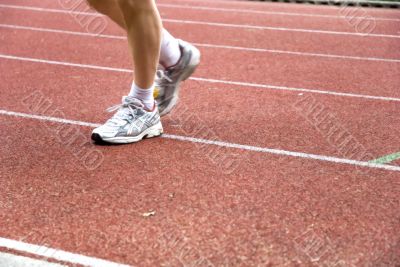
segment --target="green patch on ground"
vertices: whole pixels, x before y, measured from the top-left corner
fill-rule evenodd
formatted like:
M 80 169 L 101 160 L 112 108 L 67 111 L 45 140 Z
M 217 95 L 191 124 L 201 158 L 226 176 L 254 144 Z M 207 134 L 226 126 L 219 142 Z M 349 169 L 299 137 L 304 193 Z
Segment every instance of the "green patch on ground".
M 371 163 L 384 164 L 392 162 L 398 159 L 400 159 L 400 152 L 396 152 L 398 153 L 389 154 L 391 155 L 386 155 L 377 159 L 370 161 Z

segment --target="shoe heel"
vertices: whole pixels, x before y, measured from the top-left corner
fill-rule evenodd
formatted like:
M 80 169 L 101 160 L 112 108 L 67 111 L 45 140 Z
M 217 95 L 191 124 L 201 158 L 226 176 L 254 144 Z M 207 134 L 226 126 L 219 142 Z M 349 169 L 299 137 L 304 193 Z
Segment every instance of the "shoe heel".
M 161 124 L 161 122 L 159 122 L 159 123 L 153 126 L 145 136 L 144 138 L 151 138 L 159 136 L 163 134 L 163 128 Z
M 201 57 L 201 53 L 200 52 L 196 47 L 192 45 L 192 55 L 189 65 L 195 68 L 200 64 Z
M 197 48 L 193 46 L 192 50 L 193 52 L 189 65 L 190 69 L 185 73 L 183 79 L 182 77 L 182 81 L 184 81 L 188 79 L 195 71 L 197 67 L 200 63 L 200 60 L 201 56 L 200 52 Z

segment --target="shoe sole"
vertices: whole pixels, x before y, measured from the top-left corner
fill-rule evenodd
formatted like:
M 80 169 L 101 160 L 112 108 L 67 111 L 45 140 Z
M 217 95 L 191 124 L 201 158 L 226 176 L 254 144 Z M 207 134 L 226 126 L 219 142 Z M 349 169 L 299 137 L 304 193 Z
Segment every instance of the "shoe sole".
M 193 45 L 189 44 L 193 47 L 192 50 L 192 56 L 189 64 L 188 65 L 187 70 L 183 73 L 181 77 L 176 84 L 178 89 L 174 91 L 173 97 L 169 104 L 160 114 L 160 116 L 164 116 L 171 112 L 171 110 L 175 107 L 178 102 L 179 98 L 180 83 L 188 79 L 195 71 L 200 62 L 201 55 L 199 50 L 195 47 Z
M 163 128 L 161 122 L 158 122 L 157 124 L 147 129 L 140 134 L 136 136 L 122 136 L 109 138 L 105 138 L 101 137 L 101 135 L 97 133 L 92 133 L 91 138 L 94 141 L 100 143 L 102 142 L 116 144 L 125 144 L 138 142 L 142 140 L 142 139 L 146 139 L 161 136 L 163 133 Z

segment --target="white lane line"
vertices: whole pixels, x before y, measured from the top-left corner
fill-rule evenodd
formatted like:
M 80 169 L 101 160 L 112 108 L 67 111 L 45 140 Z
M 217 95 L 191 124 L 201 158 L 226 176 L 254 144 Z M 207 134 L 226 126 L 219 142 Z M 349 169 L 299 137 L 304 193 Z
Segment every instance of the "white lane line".
M 0 113 L 1 115 L 5 115 L 19 117 L 33 119 L 47 121 L 55 122 L 64 124 L 68 124 L 82 126 L 86 127 L 95 128 L 101 126 L 101 124 L 96 123 L 92 123 L 74 120 L 60 118 L 47 116 L 30 114 L 26 113 L 15 112 L 11 111 L 3 110 L 0 109 Z
M 55 263 L 51 263 L 46 261 L 34 259 L 27 257 L 15 255 L 13 254 L 0 252 L 0 266 L 25 267 L 67 267 L 67 266 Z
M 270 49 L 256 48 L 251 48 L 232 46 L 225 45 L 205 44 L 193 43 L 194 45 L 203 47 L 218 48 L 238 50 L 246 51 L 261 52 L 281 54 L 286 54 L 302 56 L 320 57 L 329 58 L 343 59 L 348 60 L 357 60 L 376 61 L 387 62 L 400 63 L 400 59 L 379 58 L 373 57 L 350 56 L 345 55 L 327 54 L 319 53 L 301 52 L 281 50 Z
M 251 2 L 236 0 L 235 1 L 229 0 L 173 0 L 172 2 L 183 2 L 197 3 L 195 4 L 202 3 L 211 3 L 226 4 L 228 5 L 233 4 L 245 6 L 247 7 L 251 5 L 255 7 L 258 6 L 258 7 L 263 6 L 265 7 L 266 3 L 263 3 L 263 1 L 257 1 L 249 0 L 253 2 Z M 333 8 L 340 8 L 340 7 L 329 5 L 302 5 L 308 9 L 322 10 L 323 9 L 327 10 Z M 293 4 L 285 2 L 268 2 L 267 4 L 270 6 L 281 7 L 286 8 L 290 7 L 291 10 L 293 6 Z M 375 2 L 390 3 L 392 2 L 387 1 L 373 1 Z
M 367 38 L 368 37 L 391 38 L 400 38 L 400 35 L 382 34 L 348 32 L 333 31 L 319 30 L 306 29 L 296 28 L 278 27 L 264 26 L 246 25 L 236 24 L 220 23 L 201 21 L 184 20 L 168 19 L 163 19 L 163 22 L 176 23 L 181 24 L 202 25 L 220 27 L 225 27 L 247 29 L 278 31 L 299 32 L 304 33 L 336 35 L 355 36 Z M 84 12 L 68 10 L 64 10 L 47 8 L 41 8 L 29 6 L 21 6 L 0 4 L 0 8 L 7 8 L 28 10 L 33 11 L 58 13 L 79 15 L 98 16 L 103 16 L 99 14 L 92 12 Z
M 225 8 L 205 6 L 193 5 L 176 4 L 164 3 L 157 3 L 157 6 L 162 7 L 170 8 L 200 10 L 229 12 L 251 14 L 277 15 L 280 16 L 289 16 L 312 17 L 321 18 L 344 19 L 348 19 L 348 17 L 341 15 L 332 15 L 314 14 L 302 13 L 290 12 L 276 11 L 254 10 L 243 9 L 231 8 Z M 364 20 L 400 21 L 400 19 L 394 18 L 375 17 L 369 16 L 368 17 L 362 16 L 355 16 L 351 19 Z M 198 4 L 198 2 L 195 3 Z
M 388 170 L 391 171 L 400 171 L 400 167 L 390 165 L 354 160 L 322 155 L 312 154 L 307 153 L 290 151 L 279 149 L 252 146 L 220 141 L 211 140 L 192 137 L 169 134 L 163 134 L 162 137 L 164 138 L 177 140 L 185 142 L 198 143 L 236 149 L 270 154 L 287 156 L 334 163 L 371 168 Z M 30 114 L 5 110 L 0 110 L 0 115 L 12 116 L 17 117 L 47 121 L 91 127 L 99 127 L 101 124 L 85 122 L 54 117 Z M 1 238 L 0 240 L 0 247 L 1 245 Z
M 248 87 L 262 88 L 274 90 L 290 91 L 299 92 L 304 92 L 330 95 L 346 97 L 362 98 L 367 99 L 387 101 L 394 101 L 399 102 L 400 98 L 390 97 L 376 96 L 360 94 L 352 93 L 346 93 L 324 90 L 312 89 L 281 86 L 277 86 L 251 83 L 241 82 L 228 81 L 213 79 L 200 78 L 194 77 L 189 78 L 192 80 L 207 82 L 212 83 L 217 83 L 233 85 Z
M 0 8 L 15 9 L 33 11 L 41 12 L 58 13 L 66 14 L 81 15 L 93 16 L 102 17 L 103 15 L 99 13 L 95 12 L 85 12 L 68 10 L 58 9 L 49 8 L 45 8 L 30 6 L 15 5 L 5 4 L 0 4 Z
M 56 29 L 45 28 L 16 25 L 10 24 L 0 24 L 1 29 L 2 28 L 6 28 L 18 30 L 25 30 L 43 32 L 56 33 L 81 36 L 90 37 L 94 37 L 103 38 L 114 39 L 124 40 L 128 39 L 124 36 L 116 35 L 98 34 L 86 32 L 73 31 Z
M 130 73 L 133 71 L 129 69 L 118 68 L 108 67 L 104 67 L 95 65 L 83 64 L 64 62 L 60 61 L 56 61 L 40 59 L 31 58 L 8 55 L 0 54 L 0 58 L 8 59 L 13 60 L 25 61 L 39 63 L 50 64 L 55 65 L 59 65 L 73 67 L 85 68 L 98 70 L 102 70 L 120 72 L 125 72 Z
M 164 22 L 176 23 L 181 24 L 186 24 L 201 25 L 221 27 L 239 28 L 248 29 L 264 30 L 277 31 L 283 31 L 294 32 L 323 34 L 338 35 L 354 36 L 365 37 L 394 38 L 400 38 L 400 35 L 382 34 L 365 33 L 349 32 L 332 31 L 322 30 L 317 30 L 297 28 L 276 27 L 266 26 L 244 25 L 234 24 L 220 23 L 201 21 L 182 20 L 168 19 L 163 19 Z
M 243 9 L 229 8 L 225 8 L 205 6 L 192 5 L 172 4 L 167 4 L 157 3 L 157 6 L 169 8 L 186 9 L 196 10 L 215 11 L 238 13 L 253 14 L 269 15 L 288 16 L 310 17 L 317 18 L 343 19 L 348 19 L 348 17 L 339 15 L 334 15 L 312 14 L 291 12 L 273 11 L 253 10 Z M 369 17 L 355 16 L 351 19 L 360 20 L 395 21 L 400 21 L 400 19 L 393 18 L 373 17 Z M 338 9 L 338 14 L 340 11 Z
M 260 88 L 274 90 L 286 91 L 293 92 L 304 92 L 318 94 L 330 95 L 344 97 L 349 97 L 385 101 L 391 101 L 400 102 L 400 98 L 379 96 L 351 93 L 336 92 L 334 91 L 315 89 L 301 88 L 281 86 L 277 86 L 264 84 L 250 83 L 244 82 L 230 81 L 197 77 L 190 77 L 189 79 L 191 80 L 210 83 L 214 83 L 232 85 L 245 87 Z M 0 58 L 21 61 L 65 66 L 84 68 L 99 70 L 112 71 L 117 72 L 132 73 L 132 70 L 128 69 L 120 68 L 106 67 L 94 65 L 73 63 L 33 58 L 14 56 L 12 55 L 0 54 Z
M 352 60 L 378 61 L 385 62 L 400 63 L 400 59 L 379 58 L 373 57 L 366 57 L 352 56 L 329 54 L 315 53 L 303 52 L 289 51 L 269 49 L 257 48 L 250 48 L 233 46 L 223 45 L 206 44 L 200 43 L 192 43 L 196 46 L 210 48 L 227 49 L 243 51 L 256 52 L 268 53 L 279 54 L 285 54 L 301 56 L 319 57 Z M 89 37 L 102 38 L 124 40 L 128 39 L 124 36 L 116 35 L 101 34 L 97 34 L 91 33 L 65 30 L 35 27 L 24 26 L 8 24 L 0 24 L 0 28 L 8 28 L 18 30 L 25 30 L 43 32 L 55 33 L 72 35 Z
M 74 264 L 78 264 L 86 266 L 95 267 L 127 267 L 130 265 L 121 264 L 105 260 L 73 253 L 68 252 L 43 246 L 36 245 L 23 242 L 0 237 L 0 247 L 6 248 L 14 250 L 28 253 L 57 260 Z

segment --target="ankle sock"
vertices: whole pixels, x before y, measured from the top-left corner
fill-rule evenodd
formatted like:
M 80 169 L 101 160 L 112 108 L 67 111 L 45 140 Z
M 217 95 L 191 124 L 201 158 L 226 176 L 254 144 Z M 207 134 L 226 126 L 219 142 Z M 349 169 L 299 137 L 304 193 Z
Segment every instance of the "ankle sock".
M 139 87 L 133 82 L 132 85 L 129 95 L 138 99 L 142 102 L 146 110 L 153 110 L 154 106 L 154 98 L 153 96 L 154 86 L 151 87 L 146 89 L 143 89 Z
M 181 57 L 181 52 L 178 39 L 174 38 L 167 30 L 163 29 L 163 34 L 162 38 L 160 54 L 160 58 L 159 62 L 163 67 L 167 68 L 173 66 L 177 64 Z

